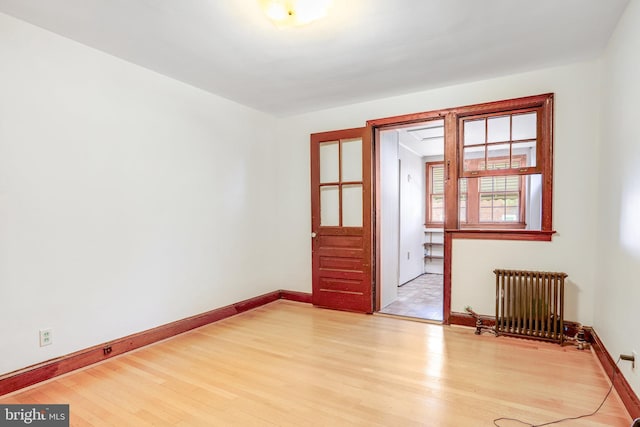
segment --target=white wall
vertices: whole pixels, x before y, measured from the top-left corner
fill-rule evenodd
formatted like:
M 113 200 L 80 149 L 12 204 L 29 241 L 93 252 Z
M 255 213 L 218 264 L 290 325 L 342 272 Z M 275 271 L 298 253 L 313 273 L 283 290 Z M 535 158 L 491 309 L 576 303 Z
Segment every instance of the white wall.
M 423 163 L 421 157 L 400 144 L 399 149 L 400 171 L 400 246 L 399 283 L 403 284 L 421 275 L 424 271 L 424 226 L 425 220 L 424 211 L 425 199 Z
M 273 118 L 86 47 L 14 19 L 0 13 L 0 255 L 0 374 L 283 287 L 278 264 L 275 201 L 276 181 Z M 39 348 L 38 329 L 53 328 L 53 345 Z
M 399 180 L 398 133 L 394 131 L 381 131 L 380 136 L 380 155 L 381 209 L 380 215 L 381 227 L 380 245 L 381 257 L 380 274 L 381 278 L 380 291 L 380 299 L 381 309 L 397 299 L 399 281 L 400 215 Z
M 544 93 L 555 92 L 555 148 L 554 227 L 558 232 L 551 242 L 532 242 L 456 240 L 453 246 L 452 309 L 461 312 L 468 304 L 481 313 L 494 313 L 495 280 L 492 272 L 494 268 L 518 268 L 566 271 L 570 281 L 567 291 L 567 318 L 591 325 L 593 321 L 596 249 L 594 231 L 597 227 L 595 199 L 585 196 L 598 184 L 593 168 L 598 162 L 599 125 L 597 108 L 592 107 L 599 99 L 600 68 L 597 60 L 559 67 L 362 103 L 287 118 L 280 121 L 280 182 L 289 192 L 281 197 L 279 203 L 283 221 L 280 230 L 283 254 L 291 261 L 288 277 L 297 290 L 309 291 L 311 284 L 310 250 L 308 238 L 310 228 L 309 197 L 309 133 L 363 126 L 366 120 Z M 289 162 L 290 158 L 302 159 L 298 162 Z
M 638 123 L 638 100 L 640 96 L 640 56 L 640 0 L 631 0 L 610 42 L 604 57 L 602 120 L 602 142 L 600 152 L 600 185 L 598 201 L 599 224 L 596 230 L 598 235 L 597 246 L 598 270 L 594 328 L 614 359 L 621 353 L 640 352 L 639 306 L 640 300 L 640 143 Z M 636 359 L 636 369 L 632 371 L 629 362 L 621 362 L 620 367 L 636 394 L 640 395 L 640 364 Z

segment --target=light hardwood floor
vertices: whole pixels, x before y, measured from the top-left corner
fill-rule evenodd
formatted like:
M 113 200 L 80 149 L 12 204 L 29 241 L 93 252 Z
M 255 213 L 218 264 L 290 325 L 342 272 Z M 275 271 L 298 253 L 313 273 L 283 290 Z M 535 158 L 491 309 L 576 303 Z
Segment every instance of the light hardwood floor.
M 267 305 L 1 398 L 0 403 L 70 403 L 72 426 L 272 426 L 331 426 L 352 425 L 375 426 L 493 426 L 493 418 L 513 416 L 534 424 L 593 411 L 607 392 L 609 383 L 592 353 L 558 345 L 489 335 L 475 336 L 470 328 L 448 327 L 380 316 L 363 315 L 314 308 L 306 304 L 280 300 Z M 630 426 L 631 420 L 614 391 L 596 417 L 559 425 L 576 426 Z M 501 426 L 522 426 L 518 423 L 502 421 Z

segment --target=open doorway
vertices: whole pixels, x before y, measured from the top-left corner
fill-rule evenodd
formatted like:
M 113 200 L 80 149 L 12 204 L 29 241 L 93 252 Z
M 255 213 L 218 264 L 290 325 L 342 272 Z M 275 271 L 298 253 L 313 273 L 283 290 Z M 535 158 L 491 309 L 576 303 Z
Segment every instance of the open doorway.
M 443 318 L 444 292 L 443 280 L 444 258 L 444 152 L 444 119 L 437 119 L 382 129 L 377 132 L 375 144 L 379 154 L 378 176 L 380 204 L 379 214 L 380 228 L 376 242 L 380 252 L 379 275 L 379 313 L 410 317 L 441 322 Z

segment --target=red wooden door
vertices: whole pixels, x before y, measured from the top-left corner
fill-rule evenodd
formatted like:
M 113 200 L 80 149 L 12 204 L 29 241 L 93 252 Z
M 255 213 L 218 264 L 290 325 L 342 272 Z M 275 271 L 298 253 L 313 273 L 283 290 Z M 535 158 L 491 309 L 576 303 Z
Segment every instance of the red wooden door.
M 312 299 L 314 305 L 336 309 L 371 313 L 373 308 L 372 257 L 372 212 L 371 163 L 372 155 L 370 127 L 311 134 L 312 255 Z

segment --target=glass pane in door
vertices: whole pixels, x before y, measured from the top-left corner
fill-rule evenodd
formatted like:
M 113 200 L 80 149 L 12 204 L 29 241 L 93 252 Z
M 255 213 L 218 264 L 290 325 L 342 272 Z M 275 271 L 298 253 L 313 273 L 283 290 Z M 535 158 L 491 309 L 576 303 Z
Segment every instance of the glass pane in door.
M 358 138 L 359 139 L 346 140 L 342 140 L 342 153 L 341 151 L 342 159 L 342 175 L 341 182 L 358 182 L 362 181 L 362 140 Z
M 362 227 L 363 210 L 362 212 L 363 187 L 362 184 L 350 184 L 348 185 L 344 185 L 342 191 L 342 225 L 346 227 Z
M 339 185 L 332 185 L 330 186 L 324 186 L 320 187 L 320 226 L 339 226 L 339 211 L 340 207 L 339 196 Z
M 339 180 L 339 141 L 331 141 L 327 142 L 321 143 L 319 148 L 320 152 L 320 183 L 337 183 Z

